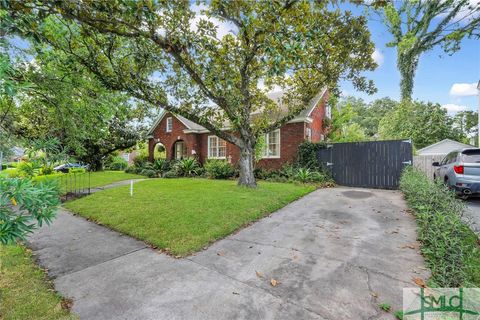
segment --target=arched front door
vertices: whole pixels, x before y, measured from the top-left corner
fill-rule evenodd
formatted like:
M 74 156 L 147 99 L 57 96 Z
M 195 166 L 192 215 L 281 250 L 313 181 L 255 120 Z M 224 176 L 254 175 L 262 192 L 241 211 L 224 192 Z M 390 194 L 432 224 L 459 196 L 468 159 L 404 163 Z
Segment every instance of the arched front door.
M 175 142 L 174 147 L 174 159 L 179 160 L 187 158 L 187 148 L 185 142 L 182 140 L 178 140 L 180 141 Z

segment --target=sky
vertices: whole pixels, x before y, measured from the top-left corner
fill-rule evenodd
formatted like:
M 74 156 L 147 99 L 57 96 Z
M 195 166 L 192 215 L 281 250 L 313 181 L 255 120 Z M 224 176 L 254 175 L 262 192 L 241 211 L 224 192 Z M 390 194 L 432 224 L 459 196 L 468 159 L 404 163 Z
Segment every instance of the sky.
M 480 40 L 473 40 L 467 39 L 462 42 L 461 49 L 450 57 L 440 47 L 436 47 L 421 56 L 414 82 L 413 98 L 424 101 L 428 101 L 440 104 L 452 114 L 458 111 L 469 110 L 477 110 L 479 104 L 476 87 L 480 77 Z M 393 39 L 376 16 L 371 16 L 368 24 L 372 40 L 375 44 L 376 49 L 373 56 L 379 66 L 376 70 L 365 74 L 368 78 L 373 80 L 378 90 L 376 94 L 370 96 L 364 93 L 356 91 L 350 83 L 340 83 L 343 95 L 352 95 L 363 99 L 368 102 L 377 98 L 388 97 L 398 100 L 400 96 L 400 76 L 396 66 L 396 48 L 387 48 L 385 44 Z

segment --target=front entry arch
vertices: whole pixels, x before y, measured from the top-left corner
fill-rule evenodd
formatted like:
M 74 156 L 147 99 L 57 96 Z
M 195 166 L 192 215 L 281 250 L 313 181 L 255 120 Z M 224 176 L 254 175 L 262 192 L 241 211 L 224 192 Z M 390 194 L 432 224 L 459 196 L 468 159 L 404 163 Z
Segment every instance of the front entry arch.
M 187 147 L 185 141 L 181 140 L 179 140 L 175 142 L 173 146 L 173 156 L 172 158 L 176 160 L 179 160 L 187 158 Z

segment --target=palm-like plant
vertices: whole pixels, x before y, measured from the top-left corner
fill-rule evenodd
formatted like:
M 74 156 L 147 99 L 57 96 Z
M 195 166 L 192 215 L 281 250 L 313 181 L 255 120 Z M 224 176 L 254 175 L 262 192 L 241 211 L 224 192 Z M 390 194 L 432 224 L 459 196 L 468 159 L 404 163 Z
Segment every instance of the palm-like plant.
M 193 158 L 187 158 L 189 159 L 184 159 L 179 161 L 176 165 L 176 169 L 178 174 L 182 176 L 193 176 L 197 174 L 197 170 L 199 169 L 199 164 L 197 160 Z

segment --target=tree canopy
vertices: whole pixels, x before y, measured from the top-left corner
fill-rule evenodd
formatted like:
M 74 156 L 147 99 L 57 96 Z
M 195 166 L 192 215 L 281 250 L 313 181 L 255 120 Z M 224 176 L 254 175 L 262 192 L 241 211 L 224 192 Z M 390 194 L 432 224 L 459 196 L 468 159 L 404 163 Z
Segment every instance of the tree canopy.
M 360 74 L 365 70 L 373 70 L 376 65 L 371 56 L 373 47 L 364 17 L 355 17 L 347 11 L 334 10 L 325 2 L 287 0 L 279 1 L 228 1 L 216 0 L 201 4 L 195 11 L 190 1 L 174 1 L 156 2 L 146 0 L 133 2 L 123 1 L 84 1 L 80 2 L 60 1 L 26 1 L 11 3 L 8 8 L 9 16 L 16 21 L 17 32 L 34 34 L 36 38 L 65 53 L 88 68 L 107 88 L 127 93 L 131 96 L 185 117 L 203 126 L 220 137 L 238 146 L 241 150 L 240 171 L 240 185 L 255 186 L 253 171 L 253 154 L 257 138 L 289 121 L 325 86 L 335 93 L 339 79 L 351 80 L 357 89 L 371 92 L 375 91 L 373 83 Z M 267 98 L 266 93 L 274 87 L 280 87 L 284 92 L 281 105 L 288 106 L 287 112 L 280 112 L 278 104 Z M 231 27 L 232 31 L 220 36 L 213 21 L 225 22 Z M 227 120 L 230 130 L 221 130 Z M 250 115 L 255 112 L 257 116 L 253 120 Z
M 414 83 L 414 77 L 422 54 L 439 45 L 446 53 L 451 55 L 460 49 L 462 40 L 466 38 L 480 39 L 480 2 L 465 0 L 423 0 L 407 1 L 381 0 L 373 3 L 377 12 L 381 15 L 382 19 L 393 39 L 386 45 L 397 49 L 397 67 L 400 72 L 401 78 L 400 86 L 402 99 L 411 99 Z

